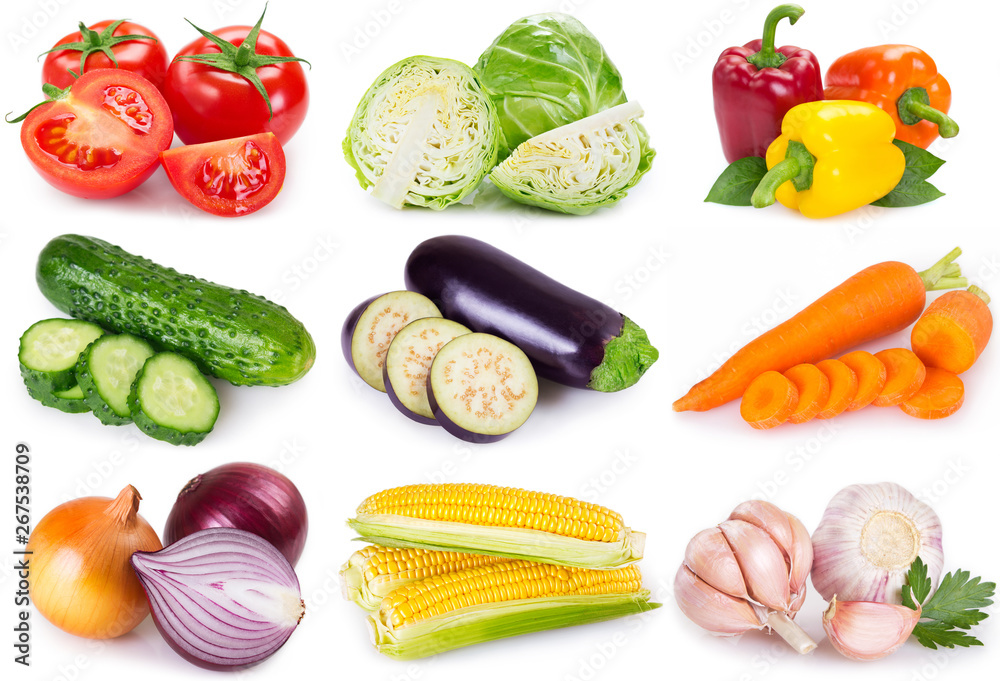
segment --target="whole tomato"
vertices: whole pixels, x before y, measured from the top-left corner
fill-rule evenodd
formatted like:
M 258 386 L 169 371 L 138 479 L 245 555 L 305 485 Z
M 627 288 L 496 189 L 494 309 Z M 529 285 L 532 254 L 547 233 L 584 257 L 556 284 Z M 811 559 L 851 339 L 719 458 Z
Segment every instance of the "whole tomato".
M 176 133 L 185 144 L 194 144 L 270 132 L 283 144 L 290 140 L 304 120 L 308 107 L 309 96 L 304 70 L 286 43 L 276 36 L 260 29 L 263 16 L 256 26 L 230 26 L 198 39 L 181 49 L 168 68 L 163 91 L 173 114 Z M 266 92 L 266 99 L 257 85 Z
M 138 74 L 161 90 L 168 67 L 168 55 L 162 43 L 152 31 L 142 25 L 124 20 L 112 21 L 107 19 L 87 27 L 80 21 L 80 30 L 62 38 L 46 55 L 42 71 L 42 81 L 61 89 L 71 86 L 75 80 L 71 70 L 79 75 L 95 69 L 118 68 Z M 108 50 L 114 57 L 113 61 L 108 54 Z

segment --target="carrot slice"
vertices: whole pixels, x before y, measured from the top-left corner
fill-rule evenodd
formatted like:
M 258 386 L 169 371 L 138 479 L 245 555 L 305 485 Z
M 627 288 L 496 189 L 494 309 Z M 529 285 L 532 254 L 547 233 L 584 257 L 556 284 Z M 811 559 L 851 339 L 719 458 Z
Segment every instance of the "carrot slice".
M 828 419 L 838 415 L 847 409 L 856 396 L 858 385 L 858 378 L 852 369 L 841 361 L 834 359 L 827 359 L 816 364 L 817 368 L 826 375 L 830 385 L 830 395 L 826 404 L 816 416 L 820 419 Z
M 992 315 L 988 306 L 990 297 L 981 289 L 972 285 L 967 291 L 953 291 L 941 296 L 929 305 L 911 331 L 911 348 L 927 367 L 938 367 L 959 374 L 971 368 L 989 341 L 993 325 Z
M 887 370 L 880 360 L 869 352 L 857 350 L 838 358 L 854 371 L 858 379 L 858 387 L 856 396 L 847 407 L 847 411 L 854 411 L 862 408 L 872 403 L 882 390 L 886 382 Z
M 827 403 L 830 395 L 830 383 L 826 375 L 813 364 L 803 363 L 786 370 L 783 375 L 794 383 L 798 392 L 798 403 L 788 419 L 791 423 L 804 423 L 814 418 Z
M 913 396 L 920 388 L 926 377 L 926 368 L 917 355 L 909 349 L 901 348 L 893 348 L 880 351 L 874 355 L 885 365 L 887 372 L 886 382 L 882 390 L 872 403 L 876 406 L 884 407 L 898 405 Z
M 798 403 L 798 390 L 793 382 L 777 371 L 766 371 L 755 378 L 744 392 L 740 408 L 741 417 L 752 427 L 758 429 L 768 429 L 784 423 L 789 417 Z
M 899 405 L 904 412 L 917 418 L 928 419 L 937 419 L 949 416 L 957 411 L 962 405 L 964 401 L 964 384 L 958 376 L 951 372 L 934 367 L 927 367 L 925 380 L 918 391 L 908 399 Z

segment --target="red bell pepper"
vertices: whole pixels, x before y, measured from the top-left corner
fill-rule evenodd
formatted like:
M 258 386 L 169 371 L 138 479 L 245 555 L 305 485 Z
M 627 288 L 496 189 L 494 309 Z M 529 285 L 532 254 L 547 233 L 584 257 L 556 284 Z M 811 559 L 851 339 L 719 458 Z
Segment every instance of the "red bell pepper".
M 777 24 L 786 17 L 794 25 L 805 11 L 799 5 L 787 4 L 777 7 L 769 13 L 765 21 L 763 39 L 751 41 L 740 47 L 731 47 L 722 52 L 713 70 L 713 88 L 716 116 L 724 153 L 729 163 L 750 156 L 764 157 L 768 147 L 781 133 L 781 121 L 788 110 L 801 103 L 823 99 L 822 73 L 817 59 L 812 52 L 793 46 L 785 46 L 775 49 L 775 35 Z

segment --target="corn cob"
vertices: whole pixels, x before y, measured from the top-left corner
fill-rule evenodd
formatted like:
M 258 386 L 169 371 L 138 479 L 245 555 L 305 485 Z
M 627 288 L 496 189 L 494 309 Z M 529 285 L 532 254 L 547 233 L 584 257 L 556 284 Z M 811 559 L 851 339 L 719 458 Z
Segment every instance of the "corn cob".
M 474 553 L 514 559 L 530 560 L 566 566 L 601 569 L 621 566 L 642 559 L 645 535 L 626 527 L 620 515 L 604 507 L 567 497 L 489 485 L 449 483 L 404 486 L 383 491 L 366 499 L 348 523 L 364 540 L 385 546 Z
M 435 551 L 407 548 L 391 548 L 372 545 L 356 551 L 341 569 L 341 581 L 344 597 L 369 610 L 377 610 L 386 594 L 405 585 L 434 576 L 486 565 L 507 560 L 499 557 L 465 553 Z
M 381 653 L 399 659 L 414 659 L 473 644 L 526 633 L 612 619 L 651 610 L 661 605 L 650 601 L 650 592 L 641 588 L 641 576 L 637 566 L 611 570 L 580 569 L 517 560 L 500 562 L 476 568 L 433 576 L 398 588 L 384 598 L 378 611 L 370 615 L 368 620 L 374 644 Z

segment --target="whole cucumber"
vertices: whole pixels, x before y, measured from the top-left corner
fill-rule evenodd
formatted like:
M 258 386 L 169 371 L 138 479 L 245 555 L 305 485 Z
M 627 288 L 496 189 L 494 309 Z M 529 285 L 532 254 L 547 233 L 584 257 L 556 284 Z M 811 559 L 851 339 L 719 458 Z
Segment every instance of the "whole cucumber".
M 305 375 L 315 360 L 315 343 L 303 325 L 284 308 L 259 296 L 177 272 L 96 238 L 70 234 L 53 238 L 40 253 L 35 277 L 42 293 L 59 309 L 76 318 L 91 321 L 110 331 L 138 335 L 160 349 L 173 351 L 194 361 L 202 371 L 236 385 L 279 386 L 289 384 Z

